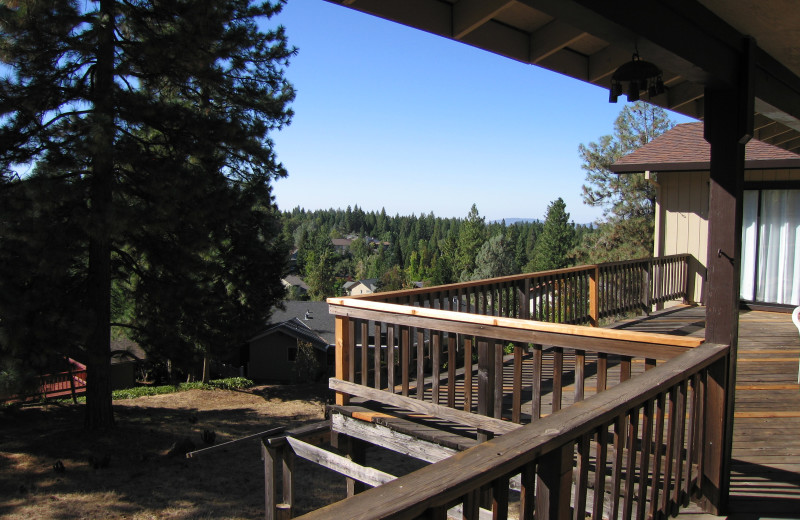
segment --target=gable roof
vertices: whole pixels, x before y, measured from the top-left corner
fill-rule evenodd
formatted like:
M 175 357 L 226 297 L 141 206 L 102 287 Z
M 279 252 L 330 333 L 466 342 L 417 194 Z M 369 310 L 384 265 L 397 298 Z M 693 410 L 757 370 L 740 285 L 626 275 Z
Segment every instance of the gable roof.
M 269 328 L 251 339 L 250 342 L 258 340 L 278 332 L 282 332 L 299 340 L 307 342 L 317 349 L 322 351 L 326 351 L 330 343 L 308 327 L 305 322 L 297 318 L 292 319 L 279 323 Z
M 294 320 L 298 323 L 286 325 L 294 332 L 300 334 L 297 324 L 302 325 L 327 345 L 335 345 L 335 317 L 329 313 L 327 302 L 309 301 L 283 301 L 283 309 L 274 309 L 267 329 L 263 331 L 249 341 L 254 340 L 264 336 L 277 326 Z
M 282 283 L 287 287 L 296 286 L 307 292 L 309 291 L 309 287 L 304 281 L 303 279 L 298 276 L 294 275 L 287 275 L 282 279 Z
M 374 292 L 377 290 L 378 286 L 377 287 L 378 279 L 376 278 L 371 278 L 365 279 L 360 280 L 351 286 L 351 289 L 359 284 L 363 285 L 371 291 Z
M 704 126 L 702 122 L 680 124 L 631 153 L 621 158 L 608 168 L 614 173 L 640 173 L 646 171 L 656 172 L 706 170 L 710 169 L 710 145 L 704 138 Z M 800 168 L 800 155 L 751 138 L 745 148 L 745 169 L 773 169 Z

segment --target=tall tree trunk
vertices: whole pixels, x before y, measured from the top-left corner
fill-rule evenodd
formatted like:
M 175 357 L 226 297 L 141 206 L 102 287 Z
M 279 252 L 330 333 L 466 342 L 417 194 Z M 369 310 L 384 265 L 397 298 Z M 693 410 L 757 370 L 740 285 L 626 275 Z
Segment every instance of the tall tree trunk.
M 207 349 L 204 353 L 203 359 L 202 382 L 204 384 L 208 384 L 210 379 L 210 354 Z
M 101 0 L 98 21 L 99 31 L 92 97 L 94 111 L 91 136 L 92 172 L 90 188 L 90 233 L 88 279 L 88 289 L 89 305 L 92 312 L 91 330 L 87 346 L 87 381 L 85 426 L 89 429 L 109 428 L 114 426 L 110 376 L 110 304 L 111 288 L 110 265 L 110 223 L 114 169 L 113 160 L 114 124 L 113 86 L 114 66 L 114 0 Z

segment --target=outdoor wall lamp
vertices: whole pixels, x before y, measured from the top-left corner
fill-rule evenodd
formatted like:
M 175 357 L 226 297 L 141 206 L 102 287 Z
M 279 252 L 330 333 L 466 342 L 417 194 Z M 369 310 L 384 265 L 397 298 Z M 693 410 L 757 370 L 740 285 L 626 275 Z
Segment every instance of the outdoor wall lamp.
M 661 69 L 652 63 L 639 59 L 638 49 L 633 55 L 631 61 L 622 65 L 614 72 L 609 93 L 609 103 L 616 103 L 619 97 L 623 92 L 623 83 L 627 83 L 627 99 L 630 103 L 640 99 L 639 93 L 643 90 L 647 91 L 649 98 L 664 93 L 664 87 Z

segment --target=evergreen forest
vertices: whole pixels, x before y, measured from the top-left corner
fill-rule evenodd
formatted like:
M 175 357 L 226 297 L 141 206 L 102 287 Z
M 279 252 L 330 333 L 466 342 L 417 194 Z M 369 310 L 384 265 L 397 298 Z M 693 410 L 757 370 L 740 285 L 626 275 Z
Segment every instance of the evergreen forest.
M 283 243 L 294 245 L 289 269 L 304 280 L 310 289 L 304 296 L 298 291 L 290 291 L 289 298 L 298 299 L 305 297 L 318 300 L 342 294 L 345 281 L 376 279 L 379 291 L 399 290 L 421 284 L 436 285 L 566 267 L 574 263 L 574 249 L 592 229 L 592 225 L 576 224 L 570 220 L 563 200 L 559 198 L 550 204 L 542 220 L 521 220 L 507 225 L 505 221 L 487 222 L 474 203 L 465 218 L 442 218 L 430 213 L 410 216 L 388 215 L 385 210 L 367 212 L 356 205 L 345 209 L 307 210 L 298 207 L 282 213 Z M 347 247 L 335 248 L 333 239 L 350 239 Z

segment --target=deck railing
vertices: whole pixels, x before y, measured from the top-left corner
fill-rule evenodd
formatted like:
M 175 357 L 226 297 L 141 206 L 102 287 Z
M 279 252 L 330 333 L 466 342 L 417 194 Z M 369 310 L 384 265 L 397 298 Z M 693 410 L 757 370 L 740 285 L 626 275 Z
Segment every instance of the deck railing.
M 709 419 L 718 403 L 712 400 L 719 394 L 716 374 L 724 372 L 729 346 L 705 344 L 582 402 L 407 475 L 303 516 L 304 520 L 336 518 L 361 519 L 446 519 L 450 508 L 460 505 L 463 519 L 479 519 L 483 494 L 490 493 L 489 507 L 495 520 L 508 518 L 510 479 L 519 474 L 519 518 L 593 518 L 661 518 L 674 515 L 679 507 L 710 488 L 705 467 L 719 462 L 721 438 Z
M 651 309 L 652 305 L 669 299 L 686 298 L 688 254 L 669 257 L 587 266 L 443 286 L 327 300 L 336 319 L 336 378 L 330 381 L 339 405 L 347 404 L 353 395 L 392 403 L 405 397 L 410 409 L 434 415 L 455 408 L 524 425 L 492 441 L 415 473 L 412 480 L 404 478 L 306 517 L 315 518 L 445 518 L 447 509 L 461 502 L 464 518 L 477 518 L 480 500 L 491 490 L 494 518 L 506 518 L 509 477 L 521 474 L 520 518 L 530 518 L 536 502 L 537 518 L 567 518 L 571 496 L 577 519 L 587 510 L 594 518 L 629 518 L 634 507 L 638 518 L 656 514 L 669 515 L 692 494 L 713 489 L 710 478 L 698 484 L 707 451 L 716 464 L 722 443 L 714 430 L 706 440 L 703 425 L 716 419 L 702 414 L 720 407 L 719 378 L 712 378 L 714 406 L 705 406 L 709 365 L 720 375 L 729 348 L 716 345 L 700 346 L 702 339 L 581 326 L 614 314 Z M 477 427 L 479 441 L 493 434 Z M 590 466 L 594 468 L 589 486 Z
M 560 323 L 597 325 L 598 319 L 632 311 L 648 312 L 652 305 L 675 299 L 686 299 L 689 254 L 669 256 L 583 266 L 446 285 L 357 296 L 361 300 L 416 306 L 485 315 L 508 317 Z
M 336 379 L 429 402 L 497 418 L 505 417 L 517 423 L 526 423 L 631 378 L 633 372 L 654 368 L 659 360 L 668 360 L 700 344 L 702 340 L 697 338 L 642 333 L 455 312 L 347 298 L 329 300 L 330 312 L 336 316 Z M 338 392 L 336 401 L 342 405 L 348 401 L 348 392 Z M 530 367 L 523 386 L 523 358 L 528 358 Z M 549 396 L 549 403 L 543 403 L 544 396 Z

